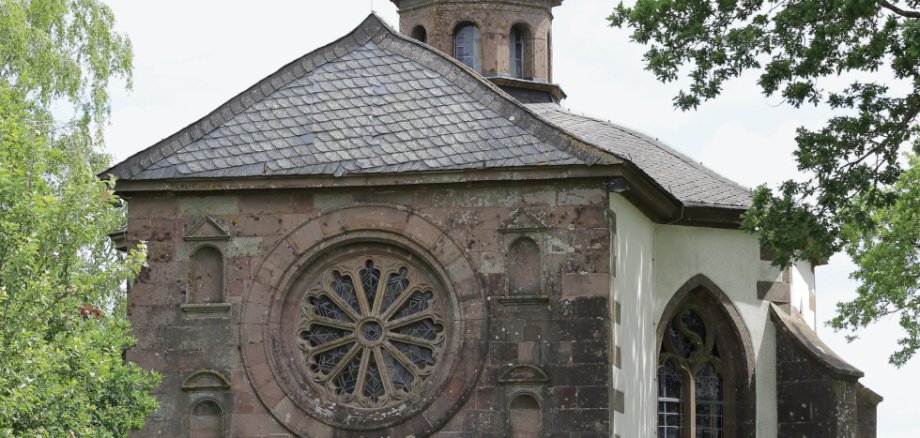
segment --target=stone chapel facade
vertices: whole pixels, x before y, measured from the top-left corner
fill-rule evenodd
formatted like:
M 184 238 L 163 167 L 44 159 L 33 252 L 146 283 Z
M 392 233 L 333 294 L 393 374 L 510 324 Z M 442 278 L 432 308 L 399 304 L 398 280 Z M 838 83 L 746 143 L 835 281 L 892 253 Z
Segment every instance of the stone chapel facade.
M 882 399 L 858 383 L 861 373 L 833 354 L 814 334 L 814 264 L 802 262 L 783 270 L 772 268 L 753 237 L 739 230 L 739 216 L 750 205 L 750 192 L 642 133 L 566 111 L 558 104 L 566 96 L 552 81 L 552 11 L 562 0 L 394 0 L 400 10 L 400 34 L 372 15 L 348 35 L 285 66 L 191 125 L 110 169 L 128 206 L 128 228 L 112 236 L 121 246 L 147 241 L 149 265 L 128 292 L 128 309 L 138 342 L 126 358 L 163 375 L 158 408 L 138 437 L 397 437 L 420 436 L 607 437 L 875 437 L 875 406 Z

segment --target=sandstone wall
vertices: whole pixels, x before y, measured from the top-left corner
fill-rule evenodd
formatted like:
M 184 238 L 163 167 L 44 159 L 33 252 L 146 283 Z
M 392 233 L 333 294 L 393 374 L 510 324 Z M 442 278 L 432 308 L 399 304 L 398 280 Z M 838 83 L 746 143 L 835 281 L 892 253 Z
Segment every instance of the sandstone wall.
M 425 242 L 416 220 L 433 225 L 433 232 L 449 237 L 475 271 L 473 290 L 481 290 L 485 330 L 468 330 L 462 334 L 469 345 L 481 346 L 458 353 L 473 357 L 475 365 L 456 371 L 474 376 L 471 388 L 453 388 L 427 408 L 428 423 L 406 420 L 422 434 L 434 427 L 440 436 L 508 436 L 512 421 L 508 406 L 523 393 L 537 402 L 515 403 L 525 408 L 518 418 L 539 418 L 539 429 L 551 436 L 610 436 L 611 313 L 610 309 L 609 232 L 604 215 L 607 199 L 600 180 L 557 181 L 537 183 L 478 184 L 277 191 L 242 191 L 217 194 L 136 194 L 130 198 L 128 239 L 148 241 L 149 265 L 129 292 L 129 312 L 138 342 L 127 358 L 164 375 L 156 394 L 162 405 L 137 436 L 187 436 L 191 427 L 201 436 L 288 436 L 301 411 L 279 392 L 271 366 L 244 359 L 248 351 L 261 349 L 261 320 L 248 296 L 258 285 L 268 258 L 297 258 L 296 238 L 319 241 L 375 221 L 359 213 L 382 214 L 380 221 L 400 224 L 401 232 L 436 252 L 440 242 Z M 227 305 L 189 303 L 190 283 L 189 259 L 204 245 L 223 253 L 223 297 Z M 526 294 L 509 292 L 509 249 L 520 237 L 532 239 L 540 249 L 539 289 Z M 319 425 L 314 436 L 363 436 Z M 349 214 L 329 223 L 330 213 L 348 207 Z M 313 235 L 308 237 L 305 224 L 317 224 Z M 279 257 L 279 248 L 286 248 L 291 254 Z M 431 425 L 432 417 L 448 419 Z

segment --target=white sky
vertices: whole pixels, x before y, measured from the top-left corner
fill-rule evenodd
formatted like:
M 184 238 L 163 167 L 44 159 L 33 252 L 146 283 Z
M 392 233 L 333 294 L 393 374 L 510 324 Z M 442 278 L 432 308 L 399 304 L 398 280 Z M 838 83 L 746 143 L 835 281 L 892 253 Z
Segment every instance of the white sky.
M 181 129 L 287 63 L 349 32 L 366 17 L 372 5 L 394 28 L 399 26 L 394 4 L 386 0 L 284 1 L 193 1 L 161 0 L 154 2 L 108 0 L 118 20 L 117 29 L 131 37 L 135 51 L 134 89 L 130 92 L 114 91 L 112 122 L 106 133 L 108 149 L 120 161 Z M 609 28 L 605 20 L 617 2 L 607 0 L 569 0 L 554 11 L 554 78 L 568 94 L 565 107 L 643 131 L 690 155 L 716 171 L 747 186 L 778 182 L 795 174 L 796 168 L 792 155 L 796 126 L 820 127 L 829 114 L 819 109 L 795 110 L 760 95 L 752 76 L 730 83 L 718 100 L 705 104 L 697 112 L 678 112 L 670 105 L 678 87 L 659 84 L 641 63 L 643 47 L 629 42 L 627 32 Z M 829 265 L 817 269 L 819 334 L 839 355 L 867 373 L 862 382 L 886 398 L 879 408 L 879 437 L 920 437 L 920 420 L 915 402 L 920 374 L 920 357 L 899 370 L 887 364 L 887 357 L 895 348 L 899 329 L 894 319 L 864 331 L 860 339 L 851 344 L 823 324 L 835 314 L 834 303 L 854 296 L 855 284 L 847 277 L 853 266 L 845 256 L 835 256 Z

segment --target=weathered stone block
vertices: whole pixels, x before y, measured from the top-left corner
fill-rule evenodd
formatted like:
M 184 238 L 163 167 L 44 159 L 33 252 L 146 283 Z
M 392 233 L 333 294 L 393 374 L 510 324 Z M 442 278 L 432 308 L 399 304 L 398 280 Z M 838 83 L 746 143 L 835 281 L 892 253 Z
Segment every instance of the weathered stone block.
M 603 273 L 569 273 L 563 275 L 562 284 L 563 298 L 588 297 L 606 297 L 610 295 L 610 278 L 609 274 Z
M 178 198 L 178 209 L 180 215 L 187 216 L 224 215 L 234 215 L 239 214 L 239 197 L 231 195 L 219 195 L 217 196 L 182 196 Z

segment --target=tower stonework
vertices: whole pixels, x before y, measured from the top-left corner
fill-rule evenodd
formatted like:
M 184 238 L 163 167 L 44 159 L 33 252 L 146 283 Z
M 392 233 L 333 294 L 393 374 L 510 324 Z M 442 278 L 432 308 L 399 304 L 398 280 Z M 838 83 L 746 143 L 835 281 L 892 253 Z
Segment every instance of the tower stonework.
M 425 34 L 427 44 L 449 54 L 454 54 L 454 34 L 461 25 L 469 23 L 478 27 L 481 33 L 482 75 L 488 78 L 513 78 L 510 52 L 512 29 L 518 26 L 524 34 L 524 69 L 520 79 L 541 83 L 552 82 L 552 8 L 561 5 L 562 0 L 487 0 L 483 1 L 455 0 L 392 0 L 399 8 L 401 33 L 414 37 Z M 424 34 L 419 32 L 424 28 Z

